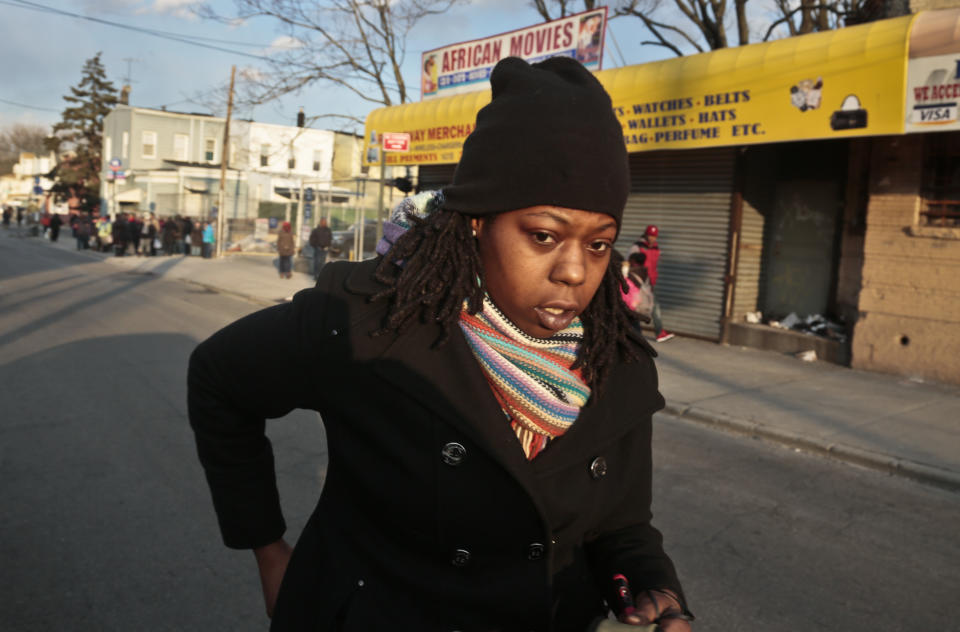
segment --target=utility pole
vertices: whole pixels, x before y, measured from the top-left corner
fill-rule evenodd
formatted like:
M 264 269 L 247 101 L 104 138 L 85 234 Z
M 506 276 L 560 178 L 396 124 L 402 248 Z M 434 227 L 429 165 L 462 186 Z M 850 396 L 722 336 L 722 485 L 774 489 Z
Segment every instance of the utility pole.
M 229 133 L 233 102 L 235 71 L 235 64 L 231 69 L 231 76 L 228 95 L 227 113 L 225 123 L 223 141 L 221 151 L 221 166 L 220 181 L 218 197 L 216 236 L 216 257 L 222 256 L 225 219 L 225 179 L 229 153 L 230 138 Z

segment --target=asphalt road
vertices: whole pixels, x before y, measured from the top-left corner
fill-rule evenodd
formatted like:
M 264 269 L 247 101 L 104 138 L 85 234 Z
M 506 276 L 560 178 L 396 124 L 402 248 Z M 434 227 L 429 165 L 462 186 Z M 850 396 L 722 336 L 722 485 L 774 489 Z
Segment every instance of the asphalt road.
M 186 358 L 198 340 L 259 306 L 184 283 L 122 272 L 91 257 L 50 248 L 35 239 L 12 238 L 0 230 L 0 587 L 0 629 L 20 631 L 59 630 L 266 630 L 252 554 L 223 548 L 185 415 Z M 724 435 L 661 415 L 655 429 L 656 473 L 655 516 L 684 581 L 699 631 L 896 630 L 958 630 L 954 606 L 960 586 L 960 495 L 750 440 Z M 322 486 L 326 446 L 317 415 L 300 411 L 268 426 L 276 450 L 281 491 L 293 539 L 305 521 Z

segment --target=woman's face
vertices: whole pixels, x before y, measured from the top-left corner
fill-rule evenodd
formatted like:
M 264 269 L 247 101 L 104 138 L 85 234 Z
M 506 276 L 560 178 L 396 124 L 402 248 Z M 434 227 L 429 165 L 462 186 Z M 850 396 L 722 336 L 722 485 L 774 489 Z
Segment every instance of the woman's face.
M 536 206 L 500 214 L 494 217 L 472 219 L 472 225 L 476 231 L 487 290 L 493 301 L 516 326 L 532 337 L 546 338 L 563 329 L 588 306 L 601 282 L 607 268 L 617 231 L 615 219 L 605 214 L 553 206 Z

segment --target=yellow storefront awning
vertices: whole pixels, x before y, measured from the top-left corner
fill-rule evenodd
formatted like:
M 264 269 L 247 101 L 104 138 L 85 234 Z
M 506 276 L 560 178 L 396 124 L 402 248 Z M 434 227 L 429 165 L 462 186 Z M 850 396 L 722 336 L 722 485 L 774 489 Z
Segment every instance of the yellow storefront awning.
M 596 76 L 610 93 L 614 109 L 624 128 L 624 136 L 629 152 L 706 147 L 904 133 L 905 86 L 910 30 L 916 14 L 845 28 L 598 72 Z M 366 121 L 364 162 L 368 165 L 379 163 L 379 136 L 385 132 L 405 132 L 411 135 L 410 152 L 387 152 L 387 165 L 458 163 L 465 138 L 472 131 L 477 111 L 490 101 L 488 90 L 378 109 L 369 114 Z

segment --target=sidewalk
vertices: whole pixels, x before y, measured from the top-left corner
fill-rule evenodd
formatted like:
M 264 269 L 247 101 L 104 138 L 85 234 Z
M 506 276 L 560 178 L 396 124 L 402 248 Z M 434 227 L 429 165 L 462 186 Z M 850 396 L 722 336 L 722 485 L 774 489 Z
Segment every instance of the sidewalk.
M 658 346 L 661 389 L 667 401 L 666 412 L 684 419 L 826 455 L 830 457 L 960 491 L 960 387 L 856 370 L 823 362 L 803 362 L 791 356 L 768 351 L 718 345 L 691 339 L 678 338 Z
M 774 352 L 725 346 L 691 339 L 679 338 L 655 346 L 668 415 L 747 436 L 756 437 L 950 489 L 960 492 L 960 387 L 854 370 L 823 362 L 806 362 Z M 271 256 L 239 255 L 207 260 L 196 257 L 115 257 L 84 251 L 83 256 L 99 258 L 114 266 L 188 282 L 267 305 L 286 300 L 299 290 L 314 285 L 310 275 L 295 272 L 292 280 L 279 279 Z M 75 251 L 75 241 L 68 237 L 55 244 L 35 237 L 38 244 Z
M 294 270 L 292 279 L 281 279 L 275 265 L 276 255 L 260 254 L 235 254 L 216 259 L 204 259 L 200 257 L 179 255 L 146 257 L 130 256 L 119 257 L 90 250 L 77 251 L 75 239 L 69 236 L 69 229 L 61 233 L 60 239 L 54 243 L 42 238 L 29 238 L 45 246 L 73 252 L 80 256 L 95 259 L 132 273 L 151 274 L 164 278 L 184 281 L 222 293 L 237 296 L 267 306 L 288 300 L 298 291 L 315 285 L 311 275 Z

